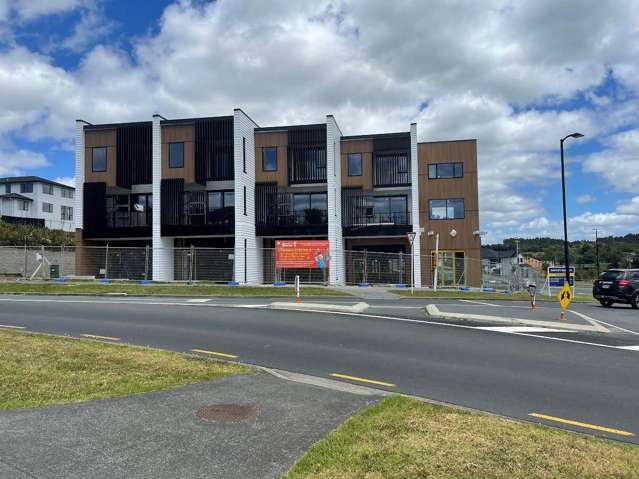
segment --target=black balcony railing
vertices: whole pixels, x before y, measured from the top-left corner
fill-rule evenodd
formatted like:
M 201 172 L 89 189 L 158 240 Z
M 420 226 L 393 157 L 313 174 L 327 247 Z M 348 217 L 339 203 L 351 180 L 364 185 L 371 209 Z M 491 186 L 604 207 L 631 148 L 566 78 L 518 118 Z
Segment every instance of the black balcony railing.
M 296 193 L 278 192 L 275 184 L 261 184 L 256 188 L 256 226 L 258 235 L 292 234 L 299 235 L 307 235 L 326 234 L 328 222 L 328 214 L 326 204 L 326 192 L 308 193 Z
M 344 189 L 342 197 L 342 223 L 345 233 L 351 235 L 401 235 L 410 230 L 412 221 L 408 209 L 407 195 L 387 196 L 376 196 L 356 190 Z
M 106 228 L 121 228 L 140 227 L 151 226 L 152 222 L 151 211 L 145 211 L 141 212 L 137 211 L 130 211 L 114 209 L 107 209 L 106 218 Z

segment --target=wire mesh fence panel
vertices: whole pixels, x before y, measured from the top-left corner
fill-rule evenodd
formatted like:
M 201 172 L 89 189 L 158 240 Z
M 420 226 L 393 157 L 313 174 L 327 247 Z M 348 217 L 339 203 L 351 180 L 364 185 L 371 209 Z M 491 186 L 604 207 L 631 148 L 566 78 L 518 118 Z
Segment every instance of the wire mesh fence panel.
M 411 284 L 412 280 L 412 263 L 410 254 L 400 253 L 379 253 L 364 251 L 345 251 L 346 282 L 349 284 Z
M 175 279 L 183 281 L 199 281 L 222 282 L 229 282 L 233 280 L 234 274 L 234 262 L 235 254 L 234 249 L 226 248 L 185 248 L 174 250 L 175 264 Z
M 0 276 L 8 278 L 15 278 L 24 277 L 26 274 L 28 249 L 24 247 L 2 246 L 0 249 Z

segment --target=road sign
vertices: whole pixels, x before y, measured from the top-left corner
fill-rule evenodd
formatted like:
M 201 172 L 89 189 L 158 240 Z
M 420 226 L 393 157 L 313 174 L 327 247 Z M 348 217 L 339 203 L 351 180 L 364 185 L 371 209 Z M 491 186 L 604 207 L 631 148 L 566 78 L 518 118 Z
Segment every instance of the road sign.
M 412 245 L 416 236 L 416 232 L 412 231 L 411 232 L 407 232 L 407 236 L 410 243 Z
M 572 299 L 572 292 L 570 287 L 567 281 L 562 289 L 558 294 L 557 297 L 563 310 L 567 309 L 567 308 L 570 303 Z
M 548 283 L 549 287 L 555 287 L 562 288 L 564 284 L 565 280 L 565 267 L 563 266 L 558 267 L 548 267 L 547 271 Z M 570 267 L 570 286 L 574 286 L 575 267 Z

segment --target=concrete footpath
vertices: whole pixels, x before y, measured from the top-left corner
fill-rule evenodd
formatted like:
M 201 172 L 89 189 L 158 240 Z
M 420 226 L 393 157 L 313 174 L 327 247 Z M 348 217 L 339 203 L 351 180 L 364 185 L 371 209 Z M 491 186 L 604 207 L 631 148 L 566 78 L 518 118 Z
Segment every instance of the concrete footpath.
M 287 471 L 307 449 L 349 417 L 380 398 L 376 396 L 354 394 L 285 380 L 262 372 L 210 381 L 168 390 L 121 398 L 107 399 L 69 405 L 0 412 L 0 477 L 5 478 L 195 478 L 277 478 Z M 253 406 L 252 417 L 240 422 L 207 422 L 202 418 L 207 412 L 203 407 L 222 404 Z

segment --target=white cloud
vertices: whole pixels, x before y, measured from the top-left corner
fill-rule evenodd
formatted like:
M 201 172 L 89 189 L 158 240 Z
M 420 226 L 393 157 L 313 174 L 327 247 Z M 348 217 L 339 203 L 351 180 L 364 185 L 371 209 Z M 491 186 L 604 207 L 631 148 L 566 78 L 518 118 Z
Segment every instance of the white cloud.
M 583 194 L 576 197 L 576 202 L 579 204 L 587 204 L 596 201 L 595 197 L 589 194 Z
M 65 177 L 57 177 L 52 181 L 70 186 L 75 187 L 75 177 L 67 176 L 63 176 Z
M 50 137 L 67 144 L 72 136 L 75 117 L 96 123 L 147 119 L 156 111 L 168 117 L 228 114 L 239 105 L 262 125 L 322 121 L 327 113 L 334 114 L 346 134 L 406 130 L 411 121 L 418 121 L 420 140 L 478 138 L 481 224 L 496 237 L 524 229 L 528 232 L 553 231 L 540 194 L 522 194 L 522 183 L 536 188 L 558 179 L 557 142 L 563 133 L 577 130 L 607 143 L 604 152 L 583 159 L 583 171 L 605 177 L 618 191 L 639 191 L 636 139 L 632 133 L 614 133 L 636 127 L 639 46 L 637 17 L 627 13 L 639 10 L 639 0 L 607 2 L 584 0 L 579 9 L 547 0 L 524 2 L 496 0 L 474 3 L 366 0 L 305 2 L 272 1 L 266 9 L 261 1 L 220 0 L 208 2 L 182 0 L 167 7 L 156 29 L 135 40 L 132 55 L 113 46 L 97 45 L 83 55 L 80 65 L 72 70 L 56 67 L 51 58 L 15 45 L 0 52 L 0 89 L 3 93 L 0 116 L 0 139 L 15 135 L 34 140 Z M 90 0 L 10 1 L 11 9 L 20 4 L 21 19 L 78 10 L 81 18 L 73 33 L 59 45 L 80 52 L 105 33 L 101 7 Z M 563 110 L 557 103 L 581 94 L 595 105 Z M 624 84 L 614 94 L 596 89 L 609 76 Z
M 45 156 L 39 153 L 22 149 L 8 149 L 0 148 L 0 176 L 10 176 L 23 175 L 28 170 L 50 166 L 50 165 Z

